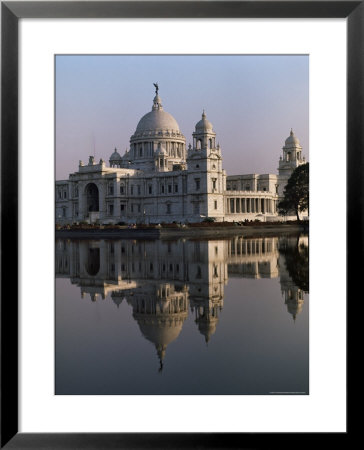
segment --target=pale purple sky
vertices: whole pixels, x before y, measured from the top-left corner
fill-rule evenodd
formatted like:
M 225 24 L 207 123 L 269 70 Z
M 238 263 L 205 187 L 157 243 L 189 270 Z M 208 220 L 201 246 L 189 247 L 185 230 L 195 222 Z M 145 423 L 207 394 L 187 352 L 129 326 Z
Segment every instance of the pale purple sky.
M 58 55 L 56 59 L 56 179 L 67 179 L 69 174 L 78 170 L 78 160 L 88 161 L 89 155 L 95 154 L 97 162 L 101 157 L 108 162 L 115 146 L 122 155 L 129 146 L 129 140 L 142 116 L 151 110 L 154 96 L 153 82 L 158 82 L 164 110 L 173 115 L 186 139 L 187 145 L 191 142 L 195 124 L 200 120 L 203 108 L 212 123 L 222 150 L 223 166 L 228 175 L 248 173 L 276 173 L 281 149 L 292 127 L 303 148 L 303 156 L 309 157 L 309 58 L 305 55 L 300 56 L 208 55 L 165 56 L 159 55 L 94 55 Z

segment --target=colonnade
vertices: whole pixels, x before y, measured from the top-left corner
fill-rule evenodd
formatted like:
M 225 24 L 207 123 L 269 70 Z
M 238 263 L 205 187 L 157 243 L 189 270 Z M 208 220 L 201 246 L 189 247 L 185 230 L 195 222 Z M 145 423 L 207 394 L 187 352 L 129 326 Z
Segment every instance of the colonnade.
M 277 200 L 269 198 L 240 197 L 226 198 L 226 212 L 229 214 L 241 214 L 260 213 L 264 214 L 269 213 L 273 214 L 277 212 Z

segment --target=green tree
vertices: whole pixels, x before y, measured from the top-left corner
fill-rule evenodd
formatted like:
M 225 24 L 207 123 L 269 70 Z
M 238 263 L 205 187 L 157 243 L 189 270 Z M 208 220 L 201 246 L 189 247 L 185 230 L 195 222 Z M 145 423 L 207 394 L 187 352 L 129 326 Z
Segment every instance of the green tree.
M 300 220 L 299 213 L 309 209 L 309 163 L 305 163 L 305 164 L 298 166 L 293 172 L 286 185 L 283 193 L 284 197 L 282 201 L 278 205 L 279 213 L 286 215 L 291 211 L 295 212 L 298 221 Z

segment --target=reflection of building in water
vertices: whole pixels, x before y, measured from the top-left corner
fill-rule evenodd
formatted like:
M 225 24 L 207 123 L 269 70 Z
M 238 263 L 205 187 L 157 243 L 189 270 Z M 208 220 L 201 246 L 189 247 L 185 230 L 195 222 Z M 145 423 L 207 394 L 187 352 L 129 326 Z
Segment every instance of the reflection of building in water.
M 228 252 L 229 276 L 249 278 L 276 278 L 278 275 L 278 238 L 244 238 L 240 236 L 232 238 L 228 243 Z
M 289 270 L 297 269 L 298 274 L 300 272 L 299 267 L 299 262 L 296 253 L 300 254 L 301 253 L 308 250 L 308 236 L 303 237 L 286 237 L 281 239 L 279 244 L 281 252 L 279 252 L 280 280 L 282 295 L 287 306 L 287 310 L 292 316 L 294 321 L 296 320 L 297 316 L 302 310 L 304 302 L 304 290 L 297 285 L 297 279 L 293 280 Z M 287 264 L 287 259 L 292 256 L 295 261 L 295 266 L 293 267 Z M 308 276 L 308 258 L 305 262 L 305 268 Z
M 133 317 L 137 322 L 141 332 L 144 337 L 155 345 L 160 362 L 160 371 L 162 368 L 167 346 L 177 338 L 188 315 L 188 290 L 186 285 L 177 286 L 172 283 L 163 282 L 155 283 L 143 284 L 135 289 L 114 292 L 112 296 L 114 303 L 117 298 L 116 304 L 120 303 L 119 299 L 126 298 L 127 303 L 132 307 L 133 313 Z
M 282 291 L 288 311 L 295 318 L 302 309 L 303 303 L 303 292 L 293 281 L 286 267 L 286 256 L 280 253 L 277 237 L 249 238 L 238 236 L 228 240 L 215 240 L 197 241 L 191 240 L 167 241 L 104 240 L 94 241 L 56 240 L 56 277 L 70 278 L 71 283 L 80 287 L 82 296 L 89 295 L 92 301 L 96 301 L 100 296 L 103 300 L 109 293 L 117 308 L 124 300 L 131 306 L 134 318 L 137 322 L 143 336 L 155 345 L 162 369 L 167 346 L 177 339 L 187 318 L 189 307 L 193 313 L 197 327 L 207 343 L 215 332 L 224 303 L 224 290 L 228 277 L 251 278 L 280 278 Z M 283 245 L 287 248 L 294 247 L 296 240 L 285 239 Z

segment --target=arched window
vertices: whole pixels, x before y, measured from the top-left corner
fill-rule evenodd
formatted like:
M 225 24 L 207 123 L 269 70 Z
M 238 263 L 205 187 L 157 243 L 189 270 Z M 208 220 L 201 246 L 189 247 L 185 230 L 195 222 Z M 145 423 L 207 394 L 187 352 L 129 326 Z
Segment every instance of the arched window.
M 209 148 L 212 149 L 213 147 L 212 143 L 212 139 L 210 137 L 209 142 Z
M 196 143 L 196 147 L 199 151 L 202 147 L 202 140 L 200 139 L 198 139 Z

